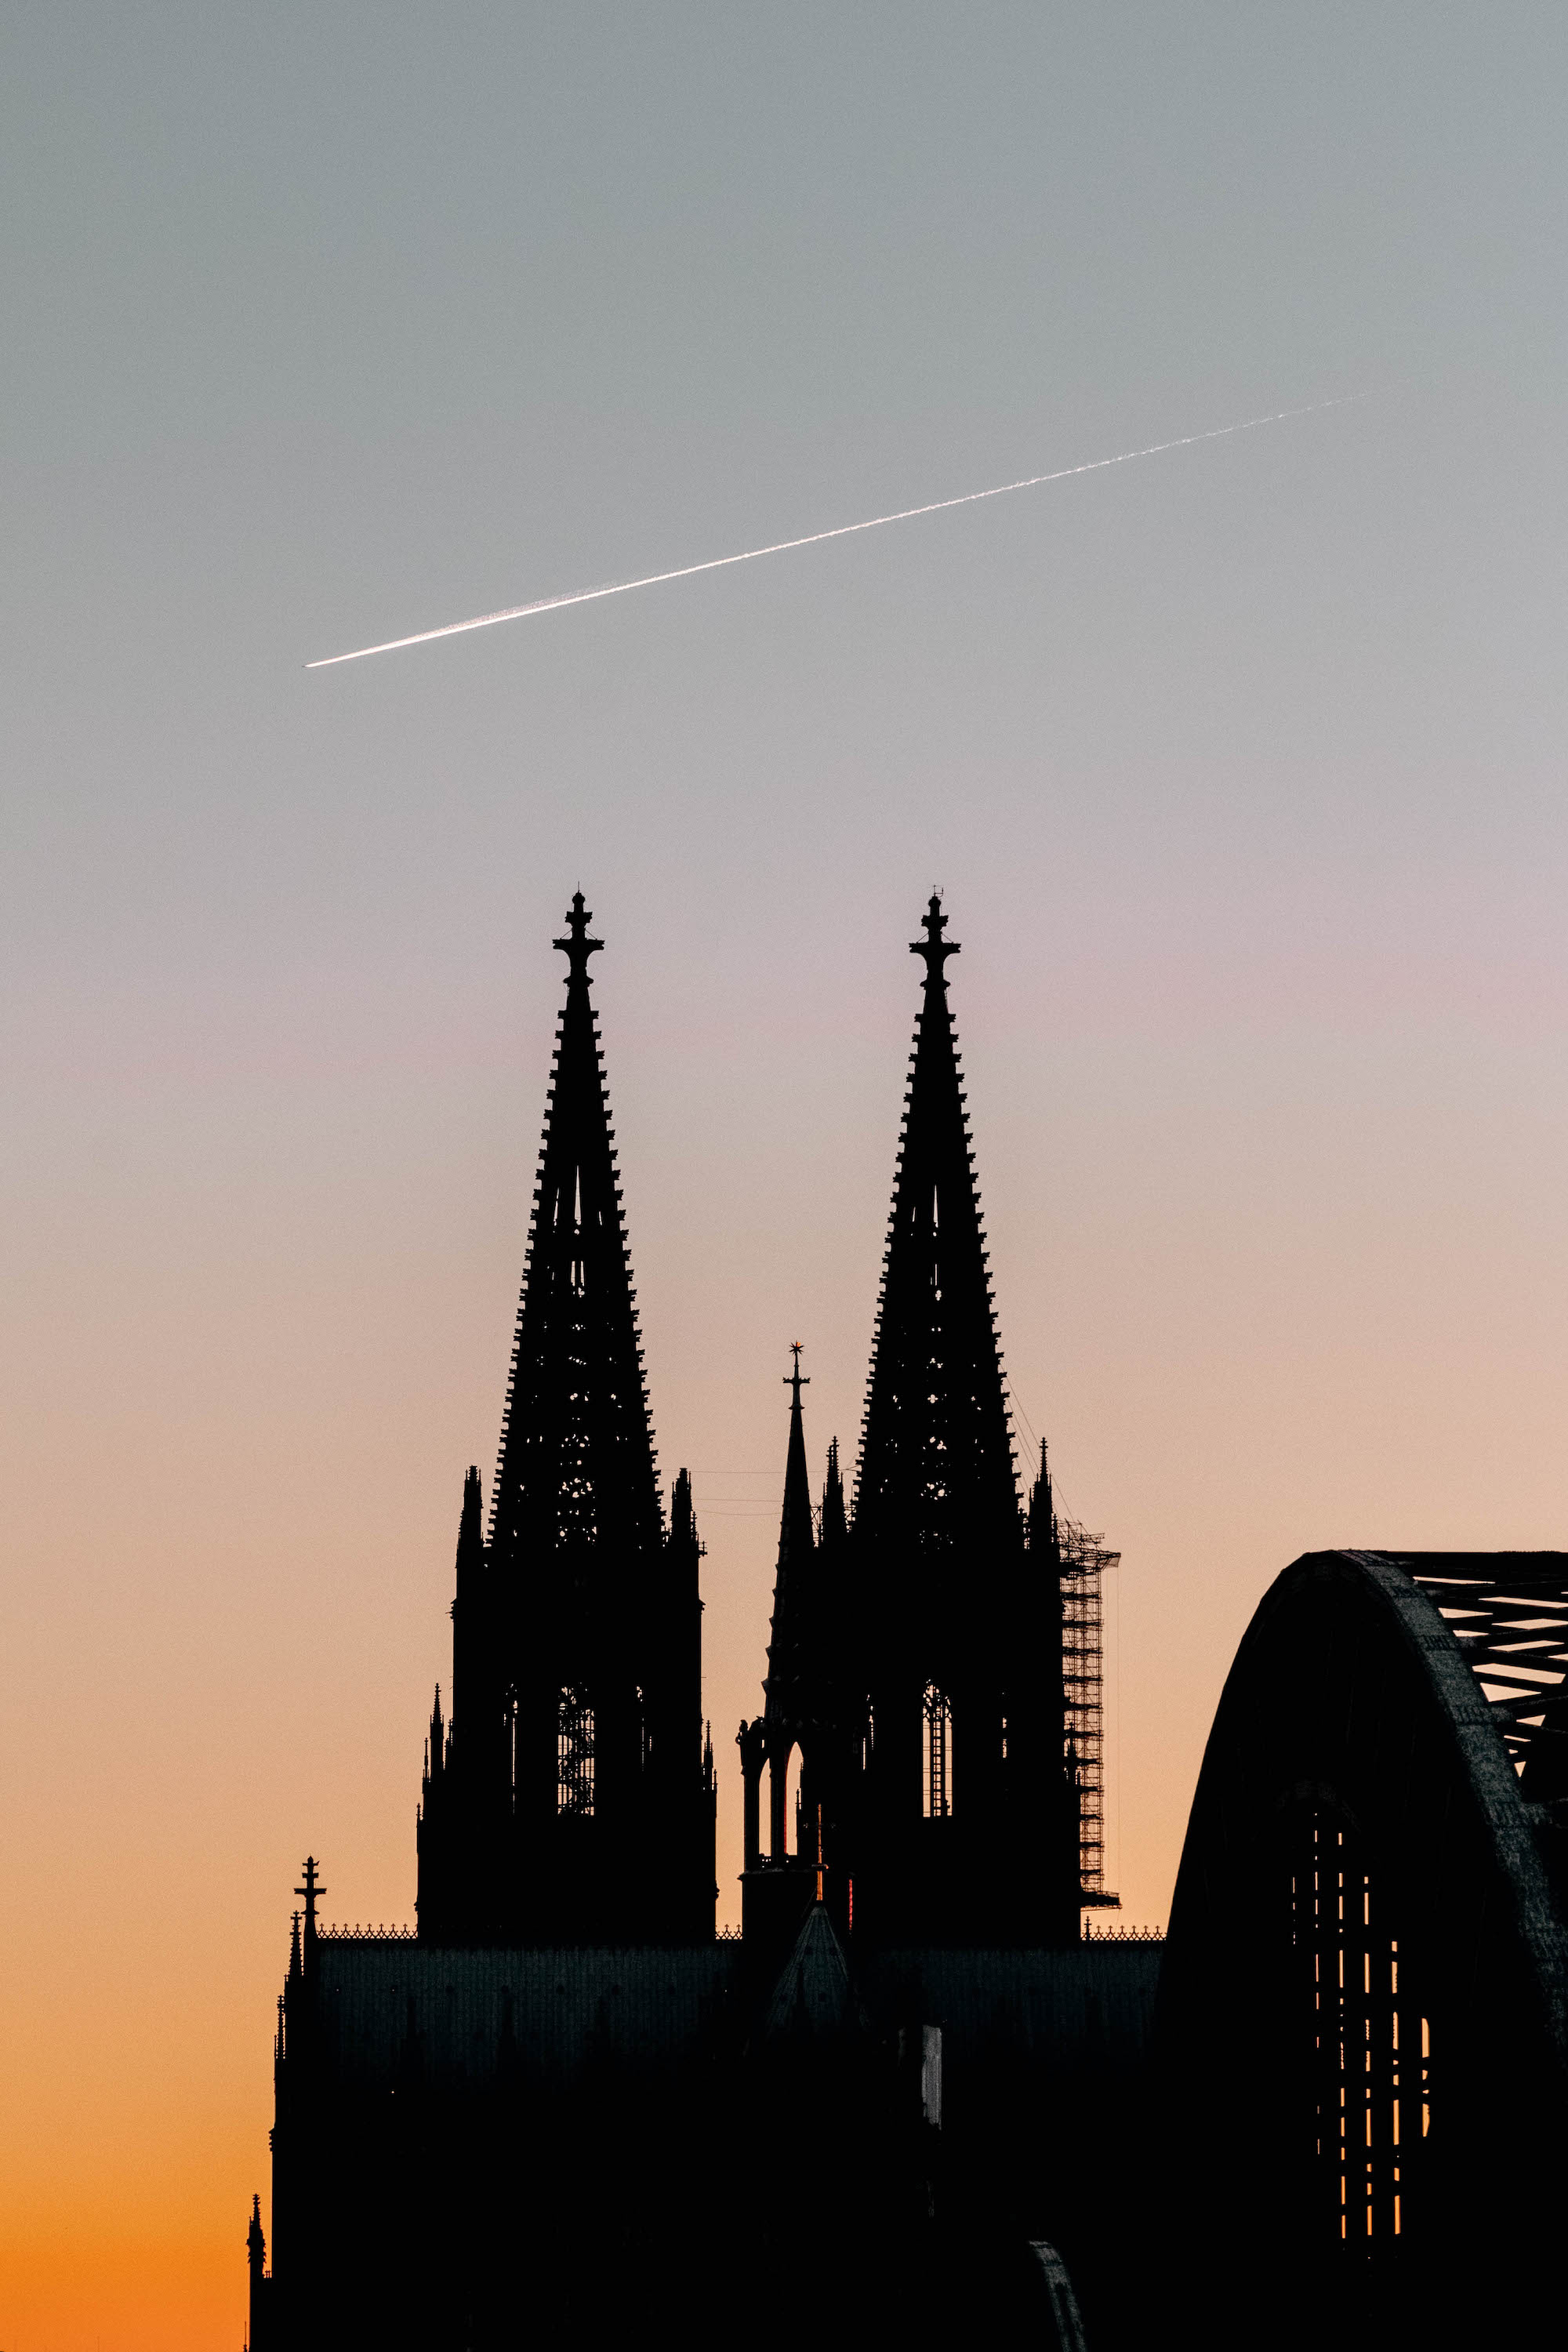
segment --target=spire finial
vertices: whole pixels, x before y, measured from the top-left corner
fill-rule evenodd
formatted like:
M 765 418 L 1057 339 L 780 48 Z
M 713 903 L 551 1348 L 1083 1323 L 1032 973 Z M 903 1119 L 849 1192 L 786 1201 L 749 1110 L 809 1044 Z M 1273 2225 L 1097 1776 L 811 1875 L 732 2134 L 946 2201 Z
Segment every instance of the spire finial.
M 553 940 L 554 948 L 568 956 L 571 981 L 587 978 L 587 961 L 592 953 L 602 950 L 604 941 L 587 936 L 587 927 L 593 919 L 590 911 L 586 909 L 583 892 L 579 889 L 574 893 L 566 919 L 569 936 Z
M 314 1855 L 308 1855 L 303 1869 L 304 1885 L 293 1890 L 305 1898 L 304 1939 L 307 1950 L 315 1943 L 317 1932 L 316 1909 L 317 1899 L 328 1891 L 319 1882 L 319 1866 Z
M 949 919 L 942 910 L 940 893 L 933 888 L 925 916 L 921 919 L 927 937 L 922 940 L 910 942 L 910 951 L 925 959 L 928 975 L 939 979 L 942 977 L 945 959 L 961 950 L 957 942 L 947 943 L 942 937 Z
M 802 1342 L 791 1342 L 791 1349 L 794 1360 L 792 1372 L 784 1377 L 784 1384 L 792 1388 L 792 1411 L 798 1414 L 801 1408 L 800 1391 L 804 1386 L 810 1384 L 809 1376 L 803 1376 L 800 1370 L 800 1360 L 803 1350 Z

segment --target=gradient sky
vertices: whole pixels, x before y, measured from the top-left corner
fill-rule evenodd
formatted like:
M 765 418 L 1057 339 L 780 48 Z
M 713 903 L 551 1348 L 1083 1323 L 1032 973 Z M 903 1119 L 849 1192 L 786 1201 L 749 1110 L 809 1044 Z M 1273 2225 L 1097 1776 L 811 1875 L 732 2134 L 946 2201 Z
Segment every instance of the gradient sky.
M 811 1454 L 857 1434 L 918 969 L 905 947 L 933 881 L 964 947 L 952 975 L 1011 1384 L 1074 1512 L 1124 1553 L 1112 1594 L 1110 1868 L 1133 1922 L 1163 1920 L 1201 1748 L 1237 1638 L 1268 1580 L 1321 1544 L 1552 1545 L 1564 1528 L 1564 409 L 1568 20 L 1560 5 L 723 6 L 17 5 L 0 34 L 5 547 L 5 1751 L 0 2336 L 5 2352 L 237 2346 L 249 2192 L 266 2188 L 271 2019 L 300 1857 L 319 1853 L 337 1918 L 410 1918 L 418 1760 L 432 1682 L 447 1674 L 452 1552 L 464 1465 L 492 1466 L 562 964 L 548 945 L 579 882 L 609 947 L 595 967 L 663 1467 L 692 1466 L 707 1548 L 707 1694 L 721 1762 L 722 1916 L 738 1914 L 737 1719 L 756 1708 L 784 1450 L 787 1342 L 805 1342 Z M 308 677 L 309 658 L 556 591 L 663 569 L 1307 401 L 1366 391 L 1364 404 L 887 531 Z

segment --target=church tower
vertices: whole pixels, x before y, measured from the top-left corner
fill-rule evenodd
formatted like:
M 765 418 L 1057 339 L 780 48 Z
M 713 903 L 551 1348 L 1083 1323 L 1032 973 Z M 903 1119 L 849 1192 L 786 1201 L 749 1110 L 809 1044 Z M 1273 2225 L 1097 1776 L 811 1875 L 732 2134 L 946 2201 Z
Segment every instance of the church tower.
M 785 1386 L 791 1391 L 784 1495 L 762 1717 L 742 1726 L 739 1736 L 744 1799 L 743 1923 L 748 1945 L 783 1950 L 791 1943 L 817 1886 L 819 1845 L 836 1841 L 847 1757 L 841 1635 L 846 1538 L 844 1503 L 836 1442 L 830 1449 L 819 1524 L 812 1505 L 803 1423 L 801 1349 L 796 1342 Z M 762 1852 L 761 1775 L 769 1773 L 767 1852 Z M 792 1759 L 799 1756 L 796 1821 L 789 1822 L 788 1789 Z
M 714 1916 L 714 1788 L 701 1717 L 700 1545 L 686 1471 L 677 1478 L 667 1529 L 658 1479 L 618 1172 L 587 964 L 601 947 L 579 891 L 567 918 L 568 986 L 557 1041 L 488 1535 L 477 1468 L 466 1479 L 457 1553 L 450 1723 L 434 1709 L 419 1823 L 419 1932 L 422 1942 L 552 1945 L 686 1943 L 711 1939 Z
M 958 951 L 935 894 L 911 949 L 924 966 L 870 1373 L 849 1547 L 849 1637 L 857 1664 L 853 1788 L 845 1791 L 846 1849 L 837 1859 L 853 1885 L 854 1932 L 885 1945 L 1047 1945 L 1078 1940 L 1079 1895 L 1074 1787 L 1065 1747 L 1059 1575 L 1048 1497 L 1026 1519 L 1020 1503 L 981 1213 L 945 967 Z

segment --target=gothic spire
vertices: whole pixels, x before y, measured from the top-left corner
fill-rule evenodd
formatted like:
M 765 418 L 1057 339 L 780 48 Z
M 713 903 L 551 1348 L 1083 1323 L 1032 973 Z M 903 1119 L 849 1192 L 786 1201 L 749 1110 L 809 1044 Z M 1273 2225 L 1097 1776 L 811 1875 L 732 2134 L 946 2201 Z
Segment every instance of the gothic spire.
M 302 1873 L 304 1884 L 293 1891 L 304 1898 L 303 1948 L 306 1974 L 313 1974 L 318 1937 L 316 1908 L 319 1900 L 328 1892 L 320 1882 L 318 1863 L 313 1855 L 307 1855 Z
M 838 1442 L 835 1436 L 829 1443 L 820 1517 L 820 1546 L 825 1554 L 834 1551 L 847 1534 L 844 1488 L 839 1463 Z
M 910 943 L 925 965 L 921 1010 L 917 1020 L 864 1425 L 855 1520 L 857 1538 L 896 1544 L 904 1553 L 930 1554 L 989 1533 L 1017 1542 L 1020 1522 L 1009 1425 L 959 1059 L 943 967 L 959 947 L 942 937 L 948 920 L 934 892 L 923 920 L 924 938 Z
M 460 1599 L 469 1580 L 481 1568 L 484 1545 L 481 1486 L 478 1466 L 470 1465 L 465 1478 L 456 1558 L 456 1591 Z
M 439 1784 L 443 1777 L 446 1759 L 446 1737 L 441 1706 L 440 1686 L 436 1685 L 434 1703 L 428 1733 L 424 1779 L 426 1800 L 432 1784 Z
M 1028 1512 L 1029 1544 L 1031 1554 L 1040 1560 L 1055 1560 L 1059 1568 L 1058 1536 L 1046 1441 L 1041 1438 L 1038 1474 L 1030 1494 Z
M 812 1630 L 806 1622 L 811 1607 L 812 1570 L 816 1547 L 803 1425 L 801 1391 L 810 1381 L 800 1372 L 801 1345 L 793 1343 L 793 1370 L 783 1383 L 791 1389 L 789 1436 L 766 1681 L 768 1716 L 798 1718 L 800 1684 Z
M 596 1559 L 625 1563 L 661 1544 L 663 1528 L 626 1237 L 587 961 L 603 944 L 588 935 L 590 915 L 578 890 L 567 918 L 567 935 L 553 944 L 568 957 L 567 992 L 558 1035 L 492 1507 L 491 1548 L 520 1565 L 558 1557 L 582 1578 Z

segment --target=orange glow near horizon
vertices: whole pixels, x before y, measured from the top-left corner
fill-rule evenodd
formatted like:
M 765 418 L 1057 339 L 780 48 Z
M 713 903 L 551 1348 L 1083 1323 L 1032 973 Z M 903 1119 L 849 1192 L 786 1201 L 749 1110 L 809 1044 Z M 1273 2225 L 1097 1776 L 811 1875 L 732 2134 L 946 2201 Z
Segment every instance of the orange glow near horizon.
M 431 1684 L 447 1677 L 452 1556 L 464 1468 L 495 1432 L 558 978 L 535 956 L 531 1100 L 467 1202 L 342 1228 L 337 1262 L 226 1271 L 226 1223 L 178 1237 L 205 1269 L 174 1312 L 153 1278 L 122 1300 L 117 1346 L 135 1350 L 159 1406 L 130 1388 L 97 1427 L 94 1477 L 71 1476 L 81 1425 L 63 1387 L 27 1542 L 49 1573 L 29 1595 L 48 1676 L 22 1694 L 20 1900 L 5 1921 L 11 1983 L 31 1987 L 6 2084 L 14 2132 L 0 2172 L 2 2343 L 198 2347 L 237 2338 L 249 2195 L 259 2189 L 270 2235 L 267 2147 L 272 2019 L 303 1852 L 322 1854 L 330 1919 L 405 1922 L 413 1917 L 415 1799 Z M 1377 1287 L 1386 1302 L 1376 1344 L 1333 1344 L 1319 1259 L 1280 1259 L 1279 1227 L 1253 1235 L 1167 1150 L 1162 1187 L 1189 1221 L 1182 1249 L 1137 1250 L 1139 1339 L 1107 1330 L 1138 1154 L 1103 1148 L 1080 1117 L 1043 1202 L 1027 1137 L 1000 1080 L 1011 1042 L 994 1033 L 1003 975 L 978 961 L 954 982 L 1005 1339 L 1016 1392 L 1027 1380 L 1032 1425 L 1049 1431 L 1061 1498 L 1122 1549 L 1107 1598 L 1108 1875 L 1130 1924 L 1163 1922 L 1201 1747 L 1234 1643 L 1262 1586 L 1295 1553 L 1331 1539 L 1483 1545 L 1548 1540 L 1553 1497 L 1527 1441 L 1542 1399 L 1521 1370 L 1488 1391 L 1492 1473 L 1479 1485 L 1460 1438 L 1477 1409 L 1468 1349 L 1442 1343 L 1414 1366 L 1395 1337 L 1390 1287 L 1420 1279 L 1426 1244 L 1391 1262 L 1391 1230 L 1338 1216 L 1339 1294 L 1352 1323 Z M 816 1327 L 807 1428 L 815 1482 L 831 1433 L 855 1428 L 913 983 L 895 962 L 865 1076 L 880 1097 L 853 1160 L 790 1177 L 756 1212 L 779 1235 L 747 1286 L 685 1211 L 700 1160 L 665 1079 L 670 1051 L 610 962 L 599 990 L 665 1475 L 691 1465 L 705 1557 L 706 1691 L 721 1777 L 721 1922 L 737 1925 L 741 1798 L 731 1726 L 757 1707 L 788 1418 L 778 1331 Z M 525 1093 L 510 1051 L 461 1080 L 475 1099 Z M 1257 1325 L 1257 1276 L 1269 1260 L 1290 1293 L 1285 1317 Z M 35 1334 L 51 1381 L 70 1380 L 59 1322 Z M 247 1361 L 232 1366 L 228 1334 L 245 1321 Z M 1041 1356 L 1030 1329 L 1059 1334 Z

